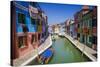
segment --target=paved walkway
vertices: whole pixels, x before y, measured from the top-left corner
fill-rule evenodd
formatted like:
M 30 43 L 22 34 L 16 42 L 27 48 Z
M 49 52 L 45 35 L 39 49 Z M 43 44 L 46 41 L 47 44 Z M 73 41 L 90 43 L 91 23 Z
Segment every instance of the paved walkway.
M 70 36 L 66 34 L 62 33 L 58 34 L 64 36 L 67 38 L 80 50 L 81 51 L 89 58 L 93 61 L 97 61 L 97 59 L 94 55 L 93 57 L 93 54 L 97 54 L 97 51 L 94 50 L 82 43 L 81 43 L 77 40 L 75 40 Z
M 27 57 L 25 54 L 25 57 L 21 57 L 15 60 L 14 62 L 14 66 L 22 66 L 26 65 L 34 59 L 43 52 L 47 49 L 52 45 L 51 35 L 49 35 L 49 36 L 45 41 L 42 45 L 41 43 L 41 46 L 37 49 L 34 50 L 27 54 Z

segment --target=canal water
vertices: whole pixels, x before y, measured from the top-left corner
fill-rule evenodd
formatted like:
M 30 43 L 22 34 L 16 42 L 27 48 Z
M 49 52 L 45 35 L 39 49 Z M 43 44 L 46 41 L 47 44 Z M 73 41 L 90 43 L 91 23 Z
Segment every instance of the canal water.
M 60 63 L 68 63 L 77 62 L 81 62 L 90 61 L 90 59 L 84 55 L 82 57 L 82 54 L 70 41 L 64 37 L 58 37 L 58 39 L 57 37 L 55 41 L 53 41 L 53 45 L 52 46 L 54 49 L 54 55 L 49 63 L 49 64 Z
M 89 58 L 84 55 L 82 55 L 82 54 L 70 41 L 64 37 L 57 37 L 55 41 L 53 41 L 52 47 L 54 50 L 54 54 L 51 59 L 49 63 L 47 64 L 53 64 L 62 63 L 66 63 L 79 62 L 84 62 L 91 61 Z M 35 61 L 37 60 L 33 60 L 29 65 L 40 64 Z

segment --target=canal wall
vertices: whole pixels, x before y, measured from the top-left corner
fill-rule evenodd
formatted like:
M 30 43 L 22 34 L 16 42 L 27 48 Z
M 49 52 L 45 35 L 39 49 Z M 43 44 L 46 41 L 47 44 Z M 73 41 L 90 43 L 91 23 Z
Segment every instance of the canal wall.
M 46 39 L 44 43 L 42 43 L 40 47 L 36 49 L 35 49 L 29 53 L 28 53 L 26 57 L 20 58 L 15 60 L 14 62 L 14 66 L 22 66 L 26 65 L 36 58 L 36 57 L 42 53 L 47 49 L 50 47 L 51 47 L 52 43 L 51 36 L 50 34 L 47 39 Z
M 70 36 L 64 33 L 59 33 L 60 36 L 64 36 L 72 42 L 79 50 L 83 53 L 90 59 L 93 61 L 97 61 L 97 59 L 94 55 L 93 57 L 93 54 L 97 54 L 97 51 L 94 50 L 88 47 L 84 44 L 83 44 L 78 41 L 74 39 Z

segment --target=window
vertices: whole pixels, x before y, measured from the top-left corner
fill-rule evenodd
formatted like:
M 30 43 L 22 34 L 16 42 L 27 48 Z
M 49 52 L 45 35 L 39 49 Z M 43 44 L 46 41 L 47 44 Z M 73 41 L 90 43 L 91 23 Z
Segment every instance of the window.
M 25 15 L 21 13 L 18 13 L 18 22 L 24 24 L 25 24 Z
M 21 36 L 19 37 L 18 38 L 18 47 L 21 48 L 24 46 L 23 39 L 23 37 Z
M 92 22 L 90 18 L 89 23 L 89 27 L 91 27 Z
M 80 24 L 78 24 L 78 29 L 80 26 Z
M 35 42 L 35 35 L 32 35 L 32 38 L 31 43 Z
M 95 27 L 97 26 L 97 20 L 95 18 L 92 23 L 92 26 Z
M 42 39 L 44 37 L 44 33 L 42 33 Z
M 39 25 L 41 25 L 41 23 L 40 19 L 37 19 L 38 26 Z
M 40 40 L 40 34 L 38 34 L 38 40 Z
M 88 20 L 87 21 L 88 27 L 90 27 L 89 23 L 91 22 Z
M 84 44 L 85 39 L 83 34 L 82 39 Z
M 92 37 L 89 37 L 89 41 L 91 44 L 92 40 Z
M 31 24 L 35 25 L 36 24 L 35 19 L 31 18 Z
M 92 44 L 93 42 L 93 44 L 97 44 L 97 37 L 95 36 L 93 36 Z
M 83 25 L 83 22 L 81 22 L 80 25 L 81 29 Z
M 84 28 L 84 21 L 82 27 Z
M 80 37 L 80 36 L 79 32 L 77 36 Z
M 86 22 L 87 24 L 86 20 L 83 22 L 84 26 L 85 28 L 87 26 Z
M 23 31 L 24 33 L 29 31 L 28 28 L 29 27 L 23 26 Z
M 88 27 L 91 27 L 92 25 L 92 20 L 90 18 L 88 21 Z

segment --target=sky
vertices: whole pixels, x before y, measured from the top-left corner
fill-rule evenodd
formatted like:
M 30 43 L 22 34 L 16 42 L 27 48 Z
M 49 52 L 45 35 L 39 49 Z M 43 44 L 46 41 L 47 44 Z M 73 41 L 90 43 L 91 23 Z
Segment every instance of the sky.
M 39 4 L 41 8 L 45 13 L 48 17 L 48 24 L 52 25 L 53 24 L 60 23 L 66 21 L 68 19 L 73 19 L 75 13 L 80 10 L 82 9 L 82 5 L 76 5 L 66 4 L 62 4 L 48 3 L 37 3 Z

